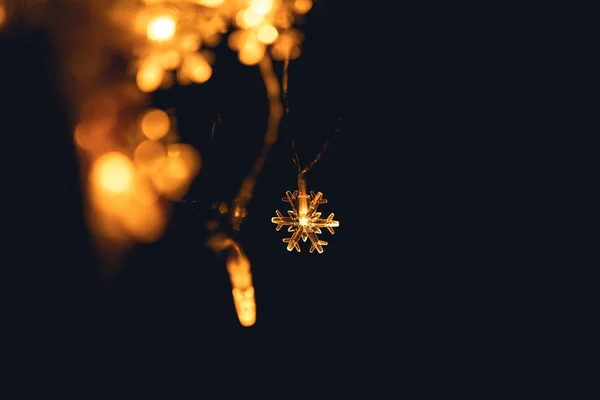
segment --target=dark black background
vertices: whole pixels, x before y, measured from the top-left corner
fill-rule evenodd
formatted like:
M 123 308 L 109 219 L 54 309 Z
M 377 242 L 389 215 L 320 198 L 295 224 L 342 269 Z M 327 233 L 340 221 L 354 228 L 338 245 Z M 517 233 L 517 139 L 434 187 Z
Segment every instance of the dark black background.
M 213 78 L 205 84 L 160 91 L 153 96 L 153 105 L 175 110 L 182 141 L 197 146 L 204 164 L 184 203 L 178 203 L 166 234 L 155 244 L 136 246 L 117 278 L 100 280 L 83 219 L 76 158 L 60 89 L 52 45 L 42 30 L 2 37 L 3 134 L 12 141 L 4 147 L 10 163 L 6 193 L 10 203 L 11 237 L 16 242 L 3 264 L 24 279 L 9 303 L 18 322 L 17 367 L 27 378 L 61 388 L 81 387 L 86 394 L 119 387 L 148 392 L 162 388 L 195 396 L 207 395 L 214 386 L 223 398 L 238 393 L 274 393 L 286 399 L 305 389 L 313 393 L 326 390 L 335 395 L 386 390 L 388 398 L 429 392 L 491 395 L 522 381 L 536 342 L 528 329 L 541 312 L 522 292 L 534 280 L 527 268 L 532 220 L 522 218 L 533 180 L 518 168 L 530 143 L 523 139 L 513 146 L 525 90 L 514 96 L 514 68 L 524 59 L 517 53 L 508 58 L 498 37 L 473 35 L 463 25 L 448 23 L 449 10 L 419 10 L 405 6 L 394 24 L 382 24 L 340 2 L 323 2 L 309 13 L 302 57 L 289 63 L 289 113 L 281 123 L 280 135 L 259 178 L 239 239 L 251 262 L 257 301 L 257 323 L 249 329 L 238 325 L 223 259 L 206 248 L 204 222 L 214 217 L 210 204 L 232 199 L 261 148 L 267 114 L 266 97 L 258 68 L 242 66 L 225 44 L 218 48 Z M 310 162 L 328 139 L 329 148 L 307 176 L 309 189 L 322 191 L 329 202 L 321 207 L 324 213 L 334 212 L 341 224 L 322 254 L 287 252 L 270 219 L 276 209 L 286 209 L 279 198 L 297 182 L 291 144 L 294 140 L 302 164 Z M 222 119 L 213 140 L 209 133 L 218 113 Z M 274 65 L 281 77 L 281 62 Z

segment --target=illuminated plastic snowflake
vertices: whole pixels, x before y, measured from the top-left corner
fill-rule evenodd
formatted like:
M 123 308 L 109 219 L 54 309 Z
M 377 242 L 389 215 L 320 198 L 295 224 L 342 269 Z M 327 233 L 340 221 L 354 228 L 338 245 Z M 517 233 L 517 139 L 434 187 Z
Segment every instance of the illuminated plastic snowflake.
M 283 242 L 287 243 L 287 250 L 291 251 L 295 249 L 300 252 L 299 240 L 305 241 L 310 238 L 311 244 L 310 250 L 311 254 L 315 249 L 320 253 L 323 253 L 323 246 L 328 244 L 326 241 L 320 240 L 317 235 L 322 233 L 321 228 L 327 228 L 331 234 L 335 234 L 333 228 L 339 226 L 339 221 L 333 220 L 334 214 L 333 212 L 325 219 L 320 219 L 322 213 L 316 211 L 319 204 L 327 203 L 327 200 L 323 198 L 323 193 L 319 192 L 315 195 L 312 191 L 307 195 L 304 191 L 300 192 L 296 190 L 294 192 L 288 191 L 282 201 L 289 203 L 292 209 L 287 211 L 289 216 L 285 218 L 280 211 L 276 210 L 277 217 L 272 217 L 271 221 L 277 225 L 275 230 L 279 231 L 284 226 L 289 226 L 288 232 L 294 232 L 290 238 L 284 238 Z

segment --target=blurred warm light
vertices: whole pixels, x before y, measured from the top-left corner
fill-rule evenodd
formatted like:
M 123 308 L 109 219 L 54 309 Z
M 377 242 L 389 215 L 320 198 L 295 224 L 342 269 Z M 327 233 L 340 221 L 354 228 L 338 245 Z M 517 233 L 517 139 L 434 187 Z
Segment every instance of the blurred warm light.
M 265 44 L 269 44 L 274 43 L 278 36 L 278 31 L 274 26 L 269 24 L 264 25 L 260 26 L 257 32 L 257 37 L 259 41 Z
M 115 193 L 122 193 L 129 189 L 133 179 L 133 164 L 127 156 L 119 152 L 108 152 L 99 157 L 96 161 L 94 167 L 94 173 L 93 177 L 100 186 L 109 191 Z
M 167 70 L 172 70 L 177 68 L 180 64 L 182 59 L 181 55 L 176 49 L 170 49 L 158 54 L 158 59 L 163 68 Z
M 211 77 L 212 73 L 212 69 L 210 65 L 206 64 L 200 64 L 195 66 L 194 66 L 190 73 L 190 77 L 194 82 L 199 83 L 203 83 L 207 81 Z
M 90 143 L 89 142 L 88 131 L 86 128 L 85 124 L 81 123 L 80 123 L 75 127 L 74 134 L 74 139 L 75 143 L 78 147 L 86 149 L 90 149 L 91 147 Z
M 198 83 L 203 83 L 209 80 L 212 75 L 212 68 L 206 59 L 201 55 L 197 53 L 191 53 L 187 54 L 184 61 L 183 72 L 191 81 Z
M 156 172 L 160 168 L 167 158 L 167 153 L 165 145 L 161 141 L 146 140 L 137 145 L 133 155 L 133 159 L 136 166 L 139 170 L 149 174 Z
M 192 0 L 193 2 L 206 7 L 215 8 L 221 6 L 226 1 L 224 0 Z
M 241 63 L 249 66 L 258 64 L 262 60 L 264 56 L 265 50 L 265 46 L 256 40 L 257 41 L 246 41 L 240 50 L 238 54 L 238 58 Z
M 222 233 L 216 233 L 211 235 L 207 242 L 207 246 L 216 252 L 228 251 L 228 255 L 226 265 L 232 288 L 232 292 L 236 313 L 241 324 L 246 327 L 252 326 L 256 321 L 256 308 L 254 290 L 250 265 L 250 261 L 244 253 L 240 245 L 228 236 Z M 218 224 L 216 225 L 211 223 L 211 227 L 216 228 Z
M 312 0 L 296 0 L 294 1 L 294 5 L 293 7 L 295 12 L 299 14 L 304 14 L 308 12 L 312 8 L 313 4 Z
M 281 10 L 275 17 L 274 20 L 274 25 L 278 27 L 283 29 L 287 29 L 291 27 L 294 21 L 294 17 L 293 17 L 292 13 L 285 10 Z
M 236 30 L 231 33 L 228 38 L 228 46 L 233 50 L 238 51 L 246 39 L 244 39 L 248 36 L 248 32 L 244 30 Z
M 264 15 L 268 13 L 272 10 L 273 6 L 273 1 L 271 0 L 251 0 L 250 3 L 249 9 L 255 13 L 259 15 Z
M 3 1 L 1 0 L 0 1 L 0 28 L 4 25 L 7 19 L 7 12 L 6 7 Z
M 168 222 L 170 200 L 178 200 L 186 194 L 201 167 L 200 153 L 192 146 L 179 143 L 174 121 L 163 109 L 145 109 L 150 93 L 173 84 L 176 78 L 179 84 L 204 83 L 211 79 L 213 72 L 215 48 L 225 37 L 241 63 L 250 66 L 258 65 L 267 92 L 269 111 L 263 149 L 253 166 L 251 174 L 243 179 L 238 195 L 229 205 L 224 202 L 214 208 L 221 214 L 229 216 L 230 228 L 237 232 L 247 215 L 247 207 L 270 146 L 277 140 L 279 123 L 283 114 L 280 83 L 274 72 L 272 60 L 287 62 L 298 58 L 303 37 L 293 24 L 313 7 L 314 1 L 306 0 L 119 0 L 105 2 L 77 0 L 85 15 L 94 15 L 110 3 L 106 22 L 100 17 L 93 20 L 95 24 L 81 24 L 81 45 L 75 46 L 69 35 L 58 35 L 65 50 L 65 61 L 74 80 L 73 91 L 78 97 L 73 99 L 78 124 L 73 128 L 73 138 L 77 146 L 83 173 L 89 185 L 89 207 L 87 214 L 92 228 L 109 242 L 123 249 L 138 241 L 149 242 L 159 239 Z M 243 253 L 239 244 L 228 238 L 220 238 L 220 248 L 229 250 L 227 266 L 232 286 L 232 296 L 240 323 L 244 326 L 252 326 L 256 320 L 255 294 L 249 260 Z M 294 222 L 311 236 L 318 228 L 331 227 L 335 221 L 322 221 L 307 211 Z M 113 63 L 115 53 L 129 62 L 127 72 L 134 82 L 123 82 L 117 63 Z M 0 28 L 13 15 L 5 0 L 0 0 Z M 212 235 L 218 236 L 224 219 L 211 225 Z M 109 83 L 111 90 L 108 100 L 99 97 Z M 316 250 L 325 243 L 316 239 Z M 113 85 L 120 88 L 112 93 Z
M 299 57 L 300 53 L 300 49 L 297 47 L 295 38 L 290 34 L 286 33 L 284 34 L 280 34 L 271 49 L 271 54 L 275 60 L 293 60 Z
M 174 36 L 176 25 L 176 21 L 172 16 L 168 15 L 161 15 L 150 20 L 147 27 L 147 31 L 146 31 L 148 39 L 159 42 L 166 41 L 170 39 Z
M 158 89 L 161 85 L 163 81 L 165 76 L 165 71 L 157 62 L 149 61 L 142 64 L 136 75 L 136 82 L 139 89 L 143 92 L 152 92 Z
M 248 28 L 255 27 L 261 24 L 264 20 L 264 16 L 250 9 L 246 9 L 239 12 L 236 18 L 236 22 L 240 27 L 244 28 Z
M 227 261 L 227 268 L 230 275 L 231 282 L 233 287 L 236 288 L 242 289 L 250 287 L 252 284 L 252 278 L 249 272 L 250 270 L 250 263 L 246 256 L 239 253 L 239 250 L 238 250 L 230 255 Z
M 247 327 L 253 325 L 256 320 L 256 308 L 254 294 L 254 288 L 252 284 L 252 277 L 250 267 L 250 262 L 239 246 L 233 242 L 227 262 L 227 267 L 232 287 L 232 294 L 237 315 L 239 320 L 242 325 Z
M 254 287 L 251 287 L 245 290 L 237 288 L 232 289 L 232 294 L 234 299 L 234 303 L 237 315 L 241 325 L 245 327 L 249 327 L 255 324 L 256 320 L 256 307 L 254 295 Z
M 189 34 L 182 36 L 179 40 L 179 49 L 184 52 L 195 52 L 200 48 L 201 44 L 201 40 L 199 35 L 195 34 Z
M 132 184 L 133 198 L 139 206 L 154 206 L 161 207 L 159 202 L 160 196 L 153 185 L 147 174 L 143 171 L 137 170 Z
M 122 219 L 123 225 L 130 235 L 139 241 L 146 242 L 154 242 L 159 239 L 166 226 L 166 217 L 163 211 L 158 204 L 149 204 L 132 203 L 126 212 L 122 212 Z
M 170 119 L 168 115 L 163 110 L 157 109 L 149 109 L 143 116 L 141 120 L 140 126 L 142 131 L 146 137 L 153 140 L 157 140 L 165 136 L 168 132 L 170 128 Z
M 177 143 L 175 144 L 170 144 L 167 149 L 167 157 L 153 175 L 152 180 L 157 190 L 165 197 L 172 200 L 178 200 L 186 194 L 189 188 L 191 181 L 199 171 L 201 166 L 201 159 L 199 154 L 195 148 L 186 144 Z

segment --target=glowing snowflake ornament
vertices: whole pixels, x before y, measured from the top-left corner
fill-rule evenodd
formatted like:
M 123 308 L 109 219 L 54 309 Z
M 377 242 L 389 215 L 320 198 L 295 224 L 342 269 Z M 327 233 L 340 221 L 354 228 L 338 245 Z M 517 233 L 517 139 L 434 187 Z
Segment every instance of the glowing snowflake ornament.
M 277 216 L 271 218 L 272 223 L 277 224 L 276 229 L 278 231 L 284 226 L 288 226 L 288 232 L 294 232 L 290 238 L 284 238 L 283 242 L 287 243 L 287 250 L 291 252 L 294 248 L 300 253 L 300 248 L 299 243 L 300 239 L 305 243 L 309 238 L 311 242 L 310 253 L 316 250 L 320 253 L 323 253 L 323 246 L 328 244 L 326 241 L 320 240 L 317 235 L 322 233 L 321 228 L 326 228 L 331 234 L 335 233 L 333 227 L 339 227 L 339 221 L 333 220 L 334 214 L 333 212 L 325 219 L 320 218 L 322 213 L 317 211 L 319 204 L 327 203 L 327 200 L 323 198 L 323 193 L 319 192 L 316 194 L 312 191 L 307 195 L 305 181 L 301 176 L 298 181 L 299 190 L 291 191 L 286 191 L 286 197 L 282 198 L 282 201 L 289 203 L 292 209 L 287 211 L 289 216 L 284 217 L 280 211 L 276 210 Z

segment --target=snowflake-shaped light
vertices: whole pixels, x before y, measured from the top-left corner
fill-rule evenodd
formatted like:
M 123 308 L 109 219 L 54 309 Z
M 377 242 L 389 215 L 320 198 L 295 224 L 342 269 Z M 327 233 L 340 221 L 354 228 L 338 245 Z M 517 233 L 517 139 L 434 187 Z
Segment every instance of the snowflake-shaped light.
M 295 190 L 294 192 L 288 191 L 282 201 L 289 203 L 292 209 L 287 211 L 289 216 L 285 218 L 280 211 L 276 210 L 277 217 L 272 217 L 271 221 L 277 225 L 275 230 L 279 231 L 284 226 L 289 226 L 288 232 L 294 232 L 290 238 L 284 238 L 283 242 L 287 243 L 287 250 L 291 251 L 295 249 L 300 252 L 299 240 L 302 239 L 305 243 L 308 238 L 311 242 L 310 253 L 316 249 L 319 253 L 323 253 L 323 246 L 328 244 L 326 241 L 320 240 L 317 235 L 322 233 L 321 228 L 327 228 L 331 234 L 335 234 L 333 228 L 339 226 L 339 221 L 333 220 L 334 214 L 333 212 L 325 219 L 320 219 L 322 213 L 316 211 L 319 204 L 327 203 L 327 200 L 323 198 L 323 193 L 319 192 L 316 194 L 312 191 L 307 195 L 305 190 Z

